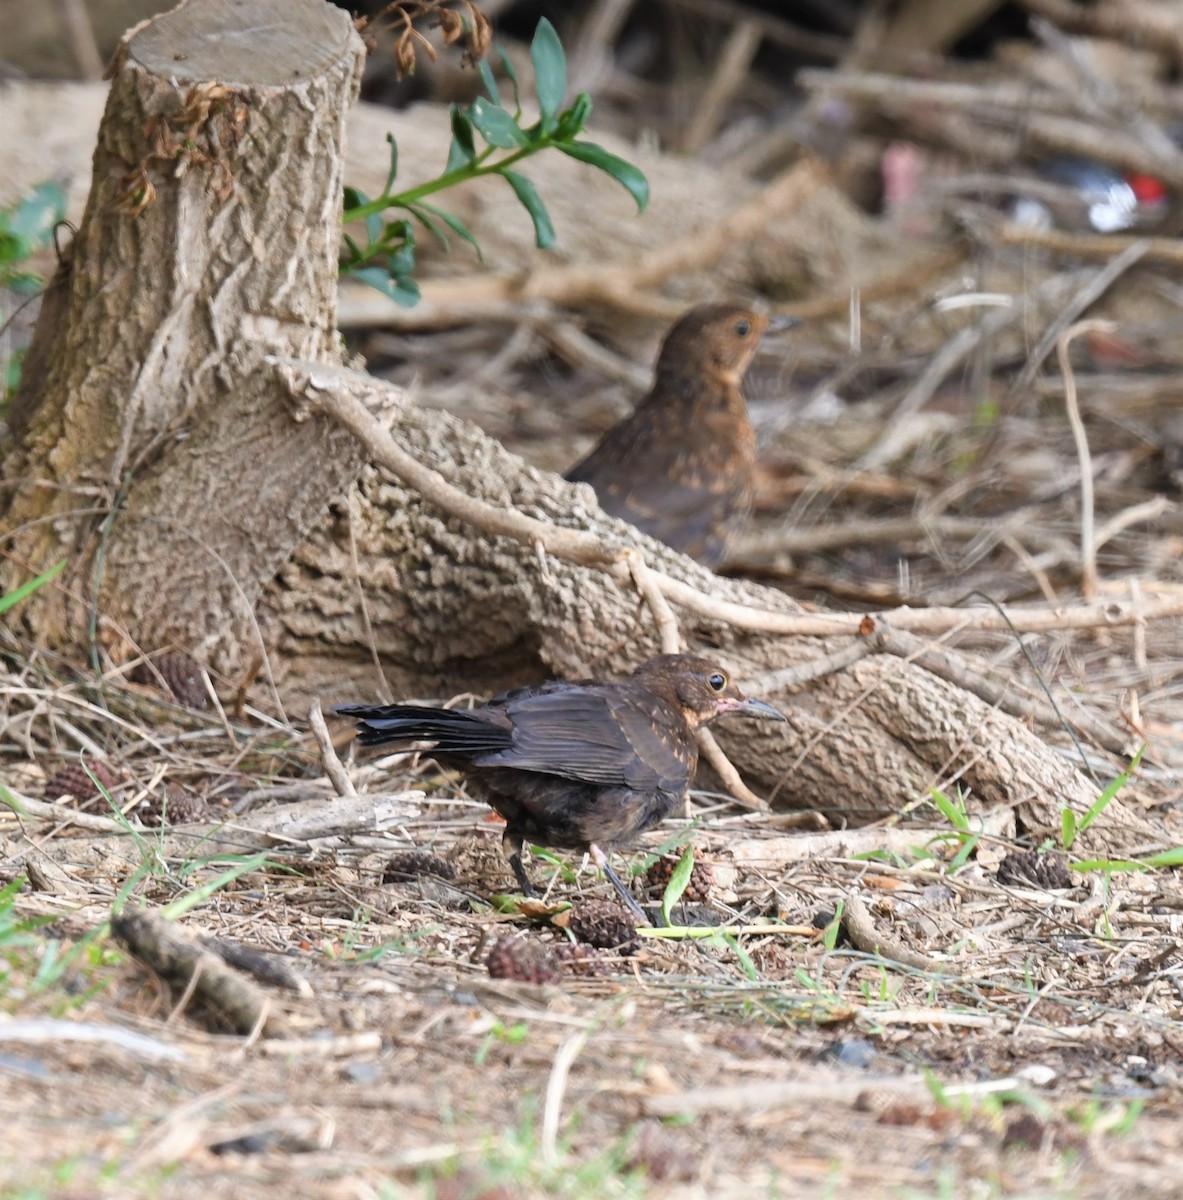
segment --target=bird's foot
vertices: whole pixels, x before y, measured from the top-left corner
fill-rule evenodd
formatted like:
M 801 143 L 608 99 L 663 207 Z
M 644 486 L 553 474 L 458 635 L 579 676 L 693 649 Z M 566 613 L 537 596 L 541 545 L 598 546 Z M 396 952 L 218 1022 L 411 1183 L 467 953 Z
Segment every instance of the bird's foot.
M 539 894 L 531 882 L 525 870 L 520 851 L 509 854 L 508 861 L 513 871 L 520 890 L 525 897 L 532 899 L 539 899 Z
M 652 927 L 656 924 L 646 911 L 642 908 L 604 857 L 598 865 L 612 884 L 621 900 L 639 922 Z

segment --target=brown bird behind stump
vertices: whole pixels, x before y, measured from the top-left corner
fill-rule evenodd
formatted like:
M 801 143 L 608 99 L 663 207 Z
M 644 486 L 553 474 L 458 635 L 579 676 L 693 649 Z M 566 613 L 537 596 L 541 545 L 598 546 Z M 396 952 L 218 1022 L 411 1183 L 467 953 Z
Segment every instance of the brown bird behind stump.
M 521 860 L 524 843 L 589 852 L 631 910 L 642 920 L 648 919 L 607 862 L 608 852 L 664 819 L 683 802 L 699 761 L 695 730 L 728 713 L 785 720 L 782 714 L 764 701 L 745 698 L 720 666 L 692 654 L 654 657 L 621 682 L 557 681 L 511 690 L 476 708 L 451 710 L 413 705 L 340 705 L 334 712 L 357 719 L 362 745 L 433 743 L 432 758 L 465 774 L 471 791 L 506 819 L 503 846 L 520 888 L 528 896 L 536 895 Z
M 738 305 L 712 304 L 692 308 L 672 328 L 662 344 L 652 388 L 631 415 L 608 431 L 588 456 L 566 473 L 569 480 L 591 484 L 604 511 L 629 523 L 711 568 L 723 561 L 729 537 L 746 523 L 752 508 L 756 459 L 755 437 L 741 388 L 742 380 L 764 332 L 794 327 L 800 321 L 786 317 L 770 318 Z

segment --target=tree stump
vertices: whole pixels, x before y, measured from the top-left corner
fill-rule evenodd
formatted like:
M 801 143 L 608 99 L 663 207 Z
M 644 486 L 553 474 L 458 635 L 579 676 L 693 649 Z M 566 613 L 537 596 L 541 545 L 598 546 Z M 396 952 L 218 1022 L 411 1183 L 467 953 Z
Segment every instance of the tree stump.
M 316 519 L 362 465 L 353 439 L 325 419 L 294 424 L 260 361 L 269 352 L 337 362 L 336 294 L 345 112 L 356 97 L 365 51 L 346 13 L 318 0 L 198 0 L 129 32 L 112 64 L 113 80 L 95 155 L 92 191 L 74 246 L 68 301 L 38 325 L 30 355 L 53 363 L 46 377 L 29 376 L 14 401 L 16 443 L 5 453 L 3 476 L 17 485 L 5 501 L 4 526 L 14 533 L 0 579 L 4 587 L 65 557 L 71 570 L 25 609 L 24 620 L 37 640 L 56 646 L 84 638 L 91 610 L 100 614 L 102 640 L 114 647 L 124 638 L 153 650 L 171 644 L 205 658 L 226 642 L 251 643 L 254 607 L 262 589 Z

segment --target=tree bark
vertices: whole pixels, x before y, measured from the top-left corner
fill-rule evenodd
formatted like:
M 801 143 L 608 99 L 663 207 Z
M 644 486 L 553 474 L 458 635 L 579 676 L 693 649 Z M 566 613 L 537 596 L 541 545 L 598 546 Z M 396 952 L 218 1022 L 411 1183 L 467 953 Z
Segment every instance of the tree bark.
M 330 702 L 385 695 L 481 694 L 544 676 L 620 675 L 660 649 L 654 620 L 636 592 L 596 569 L 553 558 L 508 537 L 483 535 L 378 468 L 366 466 L 351 497 L 336 504 L 282 568 L 259 605 L 266 641 L 276 649 L 274 674 L 286 696 L 324 694 Z M 905 660 L 881 654 L 775 698 L 789 719 L 784 723 L 719 722 L 715 734 L 751 786 L 773 799 L 777 807 L 811 809 L 854 824 L 885 816 L 924 796 L 931 785 L 964 790 L 971 808 L 1011 806 L 1022 831 L 1058 836 L 1061 810 L 1087 811 L 1098 791 L 1022 723 Z M 395 442 L 466 495 L 568 528 L 593 531 L 610 545 L 639 548 L 648 564 L 712 597 L 767 611 L 797 613 L 800 606 L 771 588 L 720 577 L 599 510 L 590 489 L 531 468 L 467 422 L 412 406 L 397 389 L 361 374 L 343 372 L 318 382 L 360 398 L 388 423 Z M 678 622 L 690 646 L 710 648 L 743 681 L 841 649 L 841 639 L 806 639 L 753 634 L 681 611 Z M 1103 849 L 1118 826 L 1129 836 L 1150 837 L 1154 830 L 1116 802 L 1081 844 Z
M 104 640 L 115 646 L 119 634 L 151 649 L 175 643 L 202 658 L 225 642 L 250 643 L 255 602 L 264 586 L 328 503 L 355 475 L 361 461 L 352 438 L 323 418 L 293 424 L 260 361 L 266 352 L 337 361 L 336 274 L 345 113 L 356 97 L 364 51 L 346 13 L 316 0 L 195 0 L 130 32 L 120 48 L 95 156 L 92 192 L 75 244 L 68 302 L 60 321 L 40 320 L 30 355 L 53 362 L 47 378 L 30 377 L 14 402 L 26 428 L 4 461 L 4 478 L 16 482 L 4 518 L 12 537 L 0 587 L 65 557 L 71 571 L 25 609 L 25 621 L 39 641 L 57 645 L 82 636 L 92 610 L 102 614 Z

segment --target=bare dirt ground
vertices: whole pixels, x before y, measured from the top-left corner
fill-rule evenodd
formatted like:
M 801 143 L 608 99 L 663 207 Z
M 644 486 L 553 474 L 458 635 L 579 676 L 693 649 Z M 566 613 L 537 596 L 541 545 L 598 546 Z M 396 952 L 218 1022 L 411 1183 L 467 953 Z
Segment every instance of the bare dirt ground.
M 494 820 L 425 764 L 381 760 L 354 769 L 379 818 L 373 829 L 298 843 L 274 822 L 317 811 L 325 831 L 334 825 L 332 792 L 298 736 L 258 728 L 229 742 L 220 723 L 185 715 L 185 732 L 158 719 L 136 734 L 87 688 L 57 686 L 49 723 L 64 738 L 86 731 L 122 741 L 113 800 L 136 813 L 172 779 L 171 804 L 201 792 L 209 804 L 189 826 L 107 833 L 13 818 L 5 821 L 4 876 L 28 881 L 3 907 L 0 1045 L 4 1141 L 2 1188 L 8 1196 L 602 1196 L 619 1195 L 1116 1196 L 1172 1193 L 1182 1164 L 1177 1109 L 1180 1082 L 1179 896 L 1172 871 L 1092 871 L 1002 884 L 997 874 L 1008 840 L 959 830 L 930 809 L 904 823 L 841 834 L 784 833 L 776 816 L 736 815 L 710 796 L 696 799 L 693 844 L 712 872 L 708 895 L 672 910 L 676 926 L 739 930 L 704 941 L 644 937 L 632 953 L 601 951 L 542 985 L 489 977 L 488 954 L 502 936 L 549 947 L 564 944 L 562 909 L 611 892 L 579 863 L 562 863 L 534 918 L 489 906 L 509 884 Z M 264 951 L 296 978 L 262 983 L 267 1037 L 210 1033 L 225 1022 L 128 956 L 103 928 L 120 893 L 163 907 L 251 858 L 260 825 L 275 830 L 265 862 L 219 888 L 179 923 L 185 929 Z M 37 765 L 20 761 L 13 733 L 42 723 L 9 720 L 5 780 L 26 795 L 44 790 Z M 690 830 L 674 821 L 649 841 L 676 845 Z M 1171 808 L 1160 810 L 1165 842 L 1181 841 Z M 1128 785 L 1148 812 L 1165 791 Z M 32 670 L 5 685 L 10 705 L 18 687 L 34 691 Z M 408 861 L 392 857 L 415 846 L 433 858 Z M 131 693 L 161 718 L 145 687 Z

